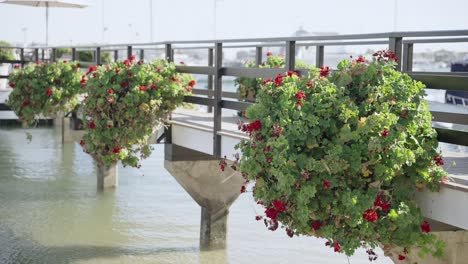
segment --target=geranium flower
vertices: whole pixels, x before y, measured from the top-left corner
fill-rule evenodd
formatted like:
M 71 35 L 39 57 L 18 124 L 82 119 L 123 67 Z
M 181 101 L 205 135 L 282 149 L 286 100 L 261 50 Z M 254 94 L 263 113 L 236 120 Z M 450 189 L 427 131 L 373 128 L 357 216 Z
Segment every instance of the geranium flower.
M 94 129 L 95 128 L 95 124 L 94 121 L 90 121 L 88 126 L 89 126 L 90 129 Z
M 141 91 L 147 91 L 147 87 L 142 85 L 139 87 L 140 92 Z
M 329 74 L 329 67 L 327 66 L 322 66 L 320 69 L 320 76 L 323 77 L 327 77 Z
M 378 216 L 376 212 L 372 209 L 369 209 L 364 212 L 363 217 L 364 219 L 370 222 L 376 222 L 374 221 L 378 220 Z
M 388 201 L 385 201 L 381 195 L 378 195 L 375 200 L 374 202 L 374 206 L 376 207 L 380 207 L 383 211 L 387 211 L 390 210 L 390 205 L 386 202 Z
M 269 207 L 270 208 L 266 208 L 265 213 L 265 215 L 269 218 L 273 220 L 276 220 L 277 218 L 278 213 L 279 213 L 275 208 Z
M 46 90 L 46 95 L 50 97 L 53 93 L 53 92 L 51 88 L 50 88 Z
M 341 246 L 339 242 L 337 241 L 335 241 L 334 246 L 334 252 L 340 252 L 341 250 Z
M 115 147 L 113 150 L 113 153 L 116 154 L 120 153 L 121 149 L 119 147 Z
M 11 82 L 10 81 L 9 85 L 12 89 L 13 88 L 15 87 L 15 83 Z
M 196 81 L 195 80 L 191 80 L 188 85 L 191 87 L 194 87 L 196 85 Z
M 286 207 L 284 203 L 280 200 L 274 200 L 272 203 L 274 207 L 277 211 L 282 212 L 286 211 Z
M 30 105 L 30 101 L 23 101 L 22 106 L 25 107 L 29 106 Z
M 323 180 L 323 186 L 327 189 L 329 189 L 331 187 L 331 183 L 329 181 L 325 180 Z
M 20 67 L 20 65 L 18 64 L 14 64 L 14 69 L 19 69 Z
M 425 221 L 423 221 L 421 225 L 421 231 L 425 233 L 429 233 L 431 230 L 429 222 Z
M 267 57 L 269 57 L 273 55 L 272 52 L 268 51 L 266 54 Z
M 398 260 L 400 260 L 401 261 L 406 259 L 406 257 L 405 256 L 400 254 L 399 256 L 398 254 Z
M 274 79 L 276 86 L 281 86 L 282 82 L 283 82 L 283 78 L 284 76 L 280 74 L 279 73 L 275 79 Z
M 385 138 L 388 136 L 389 132 L 389 131 L 390 130 L 386 129 L 382 131 L 381 134 L 382 137 Z
M 316 231 L 321 228 L 322 224 L 320 221 L 314 220 L 316 221 L 312 221 L 311 226 L 314 231 Z
M 444 161 L 442 157 L 441 156 L 437 156 L 432 159 L 434 160 L 436 165 L 438 166 L 442 166 L 444 165 Z

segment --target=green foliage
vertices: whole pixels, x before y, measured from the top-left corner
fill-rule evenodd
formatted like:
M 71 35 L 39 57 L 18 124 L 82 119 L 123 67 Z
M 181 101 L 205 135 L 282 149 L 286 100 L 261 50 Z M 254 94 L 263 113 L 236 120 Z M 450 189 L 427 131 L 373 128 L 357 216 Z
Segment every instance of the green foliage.
M 62 56 L 66 54 L 70 54 L 71 53 L 71 49 L 69 48 L 57 48 L 56 51 L 56 56 L 58 59 L 62 58 Z
M 11 48 L 0 48 L 0 61 L 10 60 L 14 60 L 14 56 L 13 51 Z M 5 41 L 0 41 L 0 47 L 11 47 L 11 44 Z
M 9 84 L 13 89 L 9 96 L 7 103 L 16 114 L 25 127 L 31 125 L 35 122 L 38 115 L 49 116 L 54 116 L 59 112 L 67 112 L 73 110 L 78 103 L 78 94 L 83 91 L 80 87 L 80 79 L 83 73 L 78 67 L 77 63 L 56 62 L 58 63 L 44 63 L 30 64 L 22 69 L 15 69 L 9 78 Z
M 82 62 L 94 62 L 94 58 L 93 51 L 79 51 L 78 54 L 78 60 Z M 110 52 L 106 51 L 102 51 L 101 54 L 101 62 L 104 63 L 110 63 L 114 60 L 113 59 Z
M 240 99 L 243 100 L 254 102 L 259 89 L 263 79 L 259 78 L 238 77 L 234 80 L 235 84 L 238 88 L 239 93 L 240 95 Z M 258 68 L 281 68 L 285 66 L 285 61 L 284 56 L 275 55 L 271 55 L 271 53 L 268 53 L 267 58 Z M 298 61 L 294 66 L 298 69 L 308 69 L 311 67 L 303 62 Z M 244 65 L 248 68 L 252 68 L 256 66 L 254 62 L 249 62 Z
M 159 126 L 163 124 L 169 113 L 182 103 L 184 94 L 190 92 L 195 83 L 189 75 L 176 73 L 174 64 L 163 60 L 158 60 L 152 63 L 146 64 L 141 62 L 135 63 L 131 60 L 119 61 L 106 66 L 97 67 L 93 66 L 88 70 L 86 86 L 89 96 L 83 101 L 83 118 L 86 133 L 80 143 L 86 152 L 92 155 L 99 164 L 109 165 L 120 160 L 124 166 L 128 165 L 138 167 L 139 159 L 148 157 L 152 150 L 148 142 L 149 138 Z
M 438 191 L 440 181 L 447 175 L 440 166 L 442 161 L 437 150 L 436 132 L 431 126 L 431 116 L 424 98 L 424 85 L 395 70 L 391 53 L 387 52 L 368 63 L 362 56 L 357 60 L 340 62 L 337 71 L 328 76 L 328 69 L 312 69 L 307 76 L 300 77 L 292 71 L 273 80 L 266 80 L 258 92 L 257 103 L 246 110 L 251 123 L 242 125 L 242 130 L 249 132 L 251 140 L 244 140 L 237 146 L 241 152 L 240 169 L 247 180 L 256 181 L 253 193 L 255 200 L 267 208 L 265 221 L 271 230 L 276 230 L 279 221 L 287 229 L 289 234 L 317 236 L 328 239 L 327 245 L 351 256 L 357 247 L 374 247 L 379 244 L 411 248 L 417 245 L 422 252 L 440 256 L 444 245 L 432 235 L 422 231 L 423 217 L 413 198 L 415 189 L 428 188 L 433 191 Z M 278 204 L 284 204 L 285 210 L 278 209 Z

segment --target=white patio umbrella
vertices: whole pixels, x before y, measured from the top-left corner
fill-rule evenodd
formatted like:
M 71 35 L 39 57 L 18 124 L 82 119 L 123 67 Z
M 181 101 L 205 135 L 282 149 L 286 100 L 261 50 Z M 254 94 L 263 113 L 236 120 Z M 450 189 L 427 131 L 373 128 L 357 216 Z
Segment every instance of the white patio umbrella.
M 46 9 L 46 47 L 48 44 L 48 25 L 49 7 L 72 8 L 83 8 L 88 6 L 89 5 L 89 1 L 83 0 L 72 0 L 68 1 L 54 0 L 41 0 L 36 1 L 28 0 L 2 0 L 4 1 L 0 1 L 0 3 L 11 4 L 30 6 L 37 7 L 45 7 Z

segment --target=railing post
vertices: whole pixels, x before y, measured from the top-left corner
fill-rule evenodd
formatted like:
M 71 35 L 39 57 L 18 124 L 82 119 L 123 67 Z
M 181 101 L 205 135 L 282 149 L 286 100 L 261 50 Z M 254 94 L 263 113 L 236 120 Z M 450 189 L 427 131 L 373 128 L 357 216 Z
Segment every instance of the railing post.
M 114 60 L 115 62 L 118 61 L 119 57 L 119 51 L 118 50 L 114 50 Z
M 256 58 L 255 56 L 256 67 L 259 67 L 262 63 L 263 58 L 262 57 L 262 47 L 256 47 Z
M 142 60 L 143 62 L 144 58 L 144 49 L 140 49 L 140 60 Z
M 56 48 L 52 48 L 50 59 L 51 62 L 55 62 L 56 60 Z
M 131 59 L 130 58 L 132 55 L 132 46 L 127 46 L 127 59 Z
M 43 47 L 41 50 L 41 57 L 42 59 L 40 60 L 45 61 L 45 51 Z
M 286 52 L 285 63 L 285 67 L 287 71 L 294 70 L 295 68 L 295 54 L 296 42 L 294 41 L 286 41 Z
M 40 49 L 36 48 L 34 50 L 34 55 L 35 61 L 39 61 L 39 50 Z
M 402 37 L 390 37 L 389 40 L 389 49 L 393 51 L 397 60 L 397 65 L 396 70 L 401 71 L 401 67 L 402 51 Z
M 71 51 L 71 61 L 76 61 L 76 48 L 72 48 Z
M 403 46 L 403 54 L 402 71 L 412 71 L 413 57 L 413 43 L 405 43 Z
M 165 44 L 165 52 L 166 60 L 170 61 L 171 63 L 173 60 L 173 54 L 172 45 L 168 43 L 169 44 Z
M 25 63 L 24 56 L 24 48 L 22 48 L 20 49 L 20 53 L 21 67 L 23 68 Z
M 324 64 L 324 46 L 322 45 L 318 45 L 320 46 L 316 46 L 316 61 L 315 66 L 318 68 L 322 67 Z
M 208 51 L 208 65 L 209 67 L 213 67 L 214 65 L 214 50 L 213 48 L 209 48 Z M 213 91 L 213 75 L 208 75 L 208 85 L 207 89 L 210 91 Z M 207 111 L 208 113 L 212 113 L 213 109 L 212 106 L 207 106 Z M 208 96 L 209 99 L 213 98 L 213 96 Z
M 96 54 L 95 61 L 97 65 L 101 65 L 101 49 L 100 47 L 96 47 Z
M 221 136 L 217 133 L 221 131 L 222 123 L 222 58 L 223 52 L 222 47 L 222 43 L 218 42 L 215 45 L 215 69 L 214 100 L 214 118 L 213 141 L 213 156 L 216 158 L 221 158 Z

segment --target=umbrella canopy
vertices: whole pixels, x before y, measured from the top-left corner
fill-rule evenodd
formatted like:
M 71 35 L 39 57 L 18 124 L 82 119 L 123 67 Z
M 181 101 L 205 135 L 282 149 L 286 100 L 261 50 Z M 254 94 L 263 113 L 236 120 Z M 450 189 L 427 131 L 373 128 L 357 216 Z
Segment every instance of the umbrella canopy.
M 28 0 L 2 0 L 4 1 L 0 1 L 0 3 L 20 5 L 38 7 L 45 7 L 46 9 L 46 47 L 48 44 L 48 11 L 49 7 L 72 8 L 83 8 L 88 6 L 90 2 L 83 0 L 79 1 L 79 0 L 72 1 L 50 0 L 40 0 L 36 1 Z

